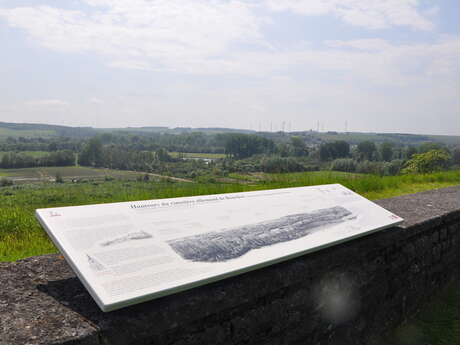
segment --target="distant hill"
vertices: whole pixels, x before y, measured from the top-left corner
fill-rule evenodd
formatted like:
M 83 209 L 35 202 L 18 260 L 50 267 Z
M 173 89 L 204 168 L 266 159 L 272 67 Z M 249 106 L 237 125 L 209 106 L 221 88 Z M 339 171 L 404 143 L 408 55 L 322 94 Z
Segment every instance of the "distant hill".
M 367 133 L 351 132 L 347 133 L 329 132 L 324 133 L 315 133 L 322 141 L 344 140 L 352 144 L 357 144 L 363 141 L 372 141 L 377 143 L 390 142 L 397 144 L 410 145 L 418 145 L 427 142 L 435 142 L 447 145 L 448 146 L 460 146 L 460 136 L 426 135 L 399 133 Z
M 0 140 L 4 140 L 9 137 L 18 138 L 18 137 L 33 138 L 67 137 L 74 138 L 87 138 L 102 133 L 121 132 L 142 135 L 149 135 L 149 133 L 160 133 L 177 134 L 199 132 L 207 134 L 230 133 L 236 133 L 257 134 L 277 140 L 289 140 L 289 135 L 303 136 L 308 142 L 315 143 L 339 140 L 343 140 L 353 144 L 368 140 L 378 143 L 388 141 L 396 144 L 409 145 L 418 145 L 425 142 L 435 142 L 444 144 L 450 146 L 460 146 L 460 136 L 425 135 L 398 133 L 391 133 L 331 132 L 301 131 L 288 133 L 280 132 L 258 132 L 244 129 L 222 128 L 201 128 L 181 127 L 171 128 L 159 126 L 112 128 L 77 127 L 43 124 L 14 123 L 0 122 Z
M 90 137 L 100 133 L 121 132 L 126 132 L 136 134 L 161 133 L 177 134 L 190 132 L 200 132 L 209 134 L 224 133 L 255 133 L 252 131 L 242 129 L 220 128 L 201 128 L 179 127 L 175 128 L 161 127 L 137 127 L 115 128 L 103 128 L 81 127 L 77 127 L 43 124 L 21 123 L 14 123 L 0 122 L 0 140 L 10 137 L 17 138 L 22 137 L 26 138 L 51 137 L 59 137 L 82 138 Z
M 75 127 L 54 125 L 42 124 L 16 123 L 12 123 L 0 122 L 0 138 L 15 137 L 13 138 L 22 137 L 28 138 L 47 137 L 66 137 L 79 138 L 92 136 L 97 134 L 97 130 L 90 127 Z

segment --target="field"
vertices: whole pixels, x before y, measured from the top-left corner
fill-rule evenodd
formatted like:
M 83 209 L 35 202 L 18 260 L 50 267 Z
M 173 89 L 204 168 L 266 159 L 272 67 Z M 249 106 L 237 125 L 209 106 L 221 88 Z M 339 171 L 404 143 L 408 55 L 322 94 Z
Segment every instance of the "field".
M 234 175 L 231 183 L 197 183 L 173 182 L 169 179 L 158 179 L 154 181 L 144 182 L 133 180 L 96 181 L 61 184 L 53 183 L 25 184 L 0 188 L 0 261 L 10 261 L 30 256 L 57 252 L 34 217 L 34 210 L 38 208 L 129 201 L 184 196 L 212 194 L 289 187 L 336 183 L 340 183 L 370 199 L 376 199 L 454 185 L 460 184 L 460 171 L 450 171 L 436 174 L 387 177 L 330 172 L 317 172 L 285 174 Z M 74 167 L 63 170 L 69 175 L 86 172 L 92 175 L 96 169 L 103 176 L 108 170 Z M 47 168 L 47 174 L 52 176 L 53 170 L 63 168 Z M 132 174 L 132 172 L 118 172 L 122 174 Z
M 102 180 L 108 177 L 120 179 L 133 179 L 146 174 L 144 173 L 106 169 L 101 169 L 76 166 L 70 167 L 41 167 L 33 168 L 11 169 L 0 169 L 0 176 L 5 177 L 19 183 L 44 182 L 53 181 L 58 173 L 65 181 L 76 180 L 74 179 L 83 180 Z

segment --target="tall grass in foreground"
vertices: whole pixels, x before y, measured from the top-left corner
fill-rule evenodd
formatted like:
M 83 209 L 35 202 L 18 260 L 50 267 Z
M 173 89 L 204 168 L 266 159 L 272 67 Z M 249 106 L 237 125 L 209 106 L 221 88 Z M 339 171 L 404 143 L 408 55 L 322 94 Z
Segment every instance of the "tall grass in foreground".
M 460 184 L 460 171 L 451 171 L 433 174 L 384 177 L 334 172 L 318 172 L 283 174 L 266 174 L 261 181 L 255 181 L 251 184 L 243 183 L 173 183 L 112 181 L 101 183 L 49 184 L 24 185 L 0 188 L 0 261 L 10 261 L 29 256 L 55 252 L 55 249 L 34 217 L 34 209 L 41 208 L 138 200 L 235 192 L 323 184 L 340 183 L 370 199 L 376 199 L 415 192 L 452 185 Z

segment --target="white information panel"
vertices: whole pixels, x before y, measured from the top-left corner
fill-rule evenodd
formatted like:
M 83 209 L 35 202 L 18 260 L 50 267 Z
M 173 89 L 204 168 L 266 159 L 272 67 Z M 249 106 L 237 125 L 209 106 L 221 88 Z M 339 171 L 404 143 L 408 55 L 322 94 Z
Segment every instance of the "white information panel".
M 272 264 L 367 234 L 402 222 L 402 219 L 341 185 L 328 185 L 154 200 L 44 209 L 37 210 L 36 214 L 40 222 L 99 306 L 104 311 L 110 311 L 187 289 Z

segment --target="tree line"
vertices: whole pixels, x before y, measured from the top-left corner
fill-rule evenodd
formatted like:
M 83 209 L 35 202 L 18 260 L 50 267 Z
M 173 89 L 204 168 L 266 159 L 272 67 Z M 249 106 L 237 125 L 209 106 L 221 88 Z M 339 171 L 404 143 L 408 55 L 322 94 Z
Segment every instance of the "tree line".
M 69 138 L 10 139 L 0 144 L 0 150 L 8 148 L 37 146 L 50 153 L 42 157 L 37 157 L 18 152 L 3 153 L 0 162 L 0 168 L 17 168 L 43 166 L 57 166 L 74 165 L 78 155 L 78 164 L 93 167 L 104 167 L 114 169 L 146 171 L 179 171 L 184 174 L 191 175 L 186 169 L 227 172 L 242 171 L 286 172 L 325 169 L 341 171 L 394 175 L 403 170 L 409 171 L 407 164 L 416 155 L 438 150 L 446 152 L 444 158 L 448 157 L 448 163 L 437 163 L 441 166 L 460 165 L 460 148 L 448 148 L 440 144 L 427 142 L 417 146 L 400 145 L 388 142 L 376 143 L 369 141 L 363 141 L 355 145 L 343 140 L 316 143 L 312 144 L 302 136 L 286 134 L 265 136 L 260 134 L 222 133 L 206 134 L 197 132 L 176 134 L 157 133 L 146 135 L 134 135 L 121 132 L 112 132 L 97 135 L 88 140 Z M 171 151 L 182 152 L 190 152 L 225 153 L 226 159 L 211 163 L 195 162 L 185 162 L 184 159 L 171 157 Z M 61 149 L 68 146 L 72 149 Z
M 52 152 L 46 155 L 38 157 L 35 157 L 29 154 L 12 152 L 8 152 L 3 154 L 0 160 L 0 168 L 6 168 L 4 169 L 15 168 L 44 167 L 53 166 L 71 166 L 75 165 L 76 158 L 74 152 L 68 150 Z

